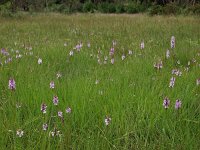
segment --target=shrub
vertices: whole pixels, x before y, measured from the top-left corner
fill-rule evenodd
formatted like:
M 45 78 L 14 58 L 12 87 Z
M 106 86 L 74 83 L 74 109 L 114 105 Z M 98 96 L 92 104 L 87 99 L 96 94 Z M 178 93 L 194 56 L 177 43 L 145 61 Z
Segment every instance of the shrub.
M 200 15 L 200 4 L 199 4 L 192 6 L 188 7 L 187 11 L 190 13 L 197 14 L 195 15 Z
M 155 5 L 151 6 L 148 10 L 148 14 L 151 15 L 159 15 L 163 13 L 163 9 L 162 6 L 158 5 Z
M 114 4 L 112 3 L 104 2 L 99 4 L 98 5 L 98 10 L 103 13 L 112 13 L 116 12 L 116 9 Z
M 124 5 L 122 4 L 117 4 L 115 8 L 116 9 L 116 13 L 124 13 L 125 11 Z
M 115 4 L 114 3 L 110 3 L 108 6 L 108 12 L 111 13 L 115 13 L 116 11 Z
M 180 13 L 180 8 L 174 3 L 169 3 L 165 5 L 163 9 L 163 14 L 168 15 L 175 14 L 173 15 L 178 14 Z
M 94 12 L 96 8 L 94 4 L 94 3 L 91 2 L 91 1 L 87 1 L 89 2 L 84 3 L 83 8 L 83 12 Z
M 139 12 L 137 3 L 128 3 L 126 6 L 126 12 L 128 13 L 132 13 L 130 14 L 134 13 L 138 13 Z
M 13 14 L 10 9 L 11 8 L 11 4 L 12 3 L 8 2 L 2 5 L 0 5 L 0 15 L 4 17 L 12 17 L 13 15 Z
M 83 4 L 78 1 L 74 2 L 73 2 L 70 8 L 68 5 L 67 8 L 69 8 L 69 12 L 72 12 L 70 13 L 75 12 L 82 12 L 83 8 Z

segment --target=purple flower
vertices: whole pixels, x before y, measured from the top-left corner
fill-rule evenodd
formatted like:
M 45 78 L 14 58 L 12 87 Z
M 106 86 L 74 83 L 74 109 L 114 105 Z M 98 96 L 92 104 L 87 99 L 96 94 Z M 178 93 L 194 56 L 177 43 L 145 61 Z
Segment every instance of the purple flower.
M 54 96 L 53 99 L 53 103 L 54 105 L 58 105 L 58 101 L 59 101 L 57 96 Z
M 175 37 L 173 35 L 171 38 L 171 48 L 175 48 Z
M 114 51 L 115 51 L 113 46 L 110 50 L 110 56 L 114 55 Z
M 170 80 L 169 88 L 170 87 L 172 87 L 173 89 L 175 82 L 175 77 L 172 77 Z
M 2 54 L 6 56 L 10 55 L 9 54 L 6 50 L 7 49 L 2 48 L 1 51 Z
M 58 111 L 58 117 L 62 117 L 61 118 L 63 117 L 63 113 L 60 111 Z
M 46 112 L 47 106 L 44 102 L 41 106 L 41 110 L 44 115 Z
M 182 72 L 181 71 L 177 69 L 173 69 L 172 72 L 172 74 L 175 74 L 177 76 L 181 76 L 182 74 Z
M 81 43 L 79 44 L 77 44 L 75 48 L 79 53 L 81 48 L 82 48 L 83 44 Z
M 166 96 L 165 99 L 163 101 L 163 105 L 165 109 L 169 108 L 170 102 L 170 101 Z
M 54 81 L 51 81 L 50 84 L 50 88 L 52 89 L 56 88 L 55 87 Z
M 111 118 L 107 116 L 105 119 L 105 123 L 107 127 L 110 123 L 111 121 Z
M 176 99 L 175 108 L 176 109 L 180 109 L 181 107 L 182 102 L 178 99 L 177 101 Z
M 71 113 L 71 111 L 72 111 L 70 107 L 67 107 L 66 109 L 66 113 Z
M 8 87 L 10 88 L 8 89 L 15 90 L 16 89 L 16 85 L 15 80 L 11 78 L 9 81 Z
M 48 124 L 44 123 L 46 124 L 43 124 L 43 129 L 45 132 L 48 128 Z

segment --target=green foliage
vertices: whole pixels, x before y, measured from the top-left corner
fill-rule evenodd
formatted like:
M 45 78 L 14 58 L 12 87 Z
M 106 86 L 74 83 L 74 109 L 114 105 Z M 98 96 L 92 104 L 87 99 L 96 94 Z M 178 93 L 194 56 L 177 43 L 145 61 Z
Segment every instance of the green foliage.
M 83 4 L 83 12 L 94 12 L 96 10 L 96 6 L 94 5 L 95 4 L 90 1 L 89 1 Z
M 1 16 L 8 17 L 12 17 L 13 15 L 14 14 L 10 11 L 11 5 L 11 4 L 12 3 L 8 2 L 2 5 L 0 5 L 0 12 Z
M 125 12 L 125 8 L 123 4 L 119 3 L 117 4 L 116 5 L 115 10 L 116 8 L 116 13 L 124 13 Z
M 200 15 L 200 4 L 199 4 L 192 6 L 188 7 L 187 11 L 190 12 L 191 12 L 196 15 Z
M 176 3 L 170 3 L 166 4 L 163 8 L 163 14 L 166 15 L 179 14 L 180 12 L 180 7 L 178 7 Z
M 38 12 L 46 11 L 48 12 L 50 11 L 64 13 L 87 12 L 91 12 L 114 13 L 127 13 L 132 14 L 136 13 L 147 12 L 151 15 L 159 15 L 161 14 L 168 15 L 185 14 L 183 15 L 192 14 L 198 15 L 200 12 L 200 0 L 192 1 L 193 0 L 185 1 L 177 1 L 171 2 L 168 0 L 158 0 L 154 1 L 146 0 L 126 0 L 122 1 L 118 0 L 41 0 L 2 0 L 0 3 L 1 11 L 1 15 L 6 14 L 11 14 L 10 11 L 13 12 L 21 11 Z
M 103 13 L 115 13 L 116 11 L 116 9 L 114 3 L 103 2 L 103 3 L 98 4 L 98 10 Z
M 149 16 L 150 15 L 159 15 L 163 13 L 163 9 L 162 6 L 158 5 L 154 5 L 148 9 Z
M 129 13 L 138 13 L 139 12 L 138 5 L 139 4 L 135 3 L 131 2 L 133 3 L 128 3 L 126 6 L 126 12 Z

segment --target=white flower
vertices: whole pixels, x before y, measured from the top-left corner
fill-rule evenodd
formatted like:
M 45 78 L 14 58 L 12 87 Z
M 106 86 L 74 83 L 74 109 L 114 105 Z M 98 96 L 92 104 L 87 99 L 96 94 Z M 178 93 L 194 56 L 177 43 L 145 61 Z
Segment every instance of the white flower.
M 108 56 L 104 56 L 104 60 L 107 61 L 108 60 Z
M 129 50 L 128 53 L 130 55 L 134 54 L 133 53 L 132 50 Z
M 38 64 L 42 64 L 42 59 L 40 57 L 38 60 Z
M 121 58 L 122 58 L 123 61 L 125 59 L 125 55 L 123 54 Z
M 170 51 L 168 49 L 166 52 L 166 58 L 168 59 L 170 56 Z
M 69 54 L 71 56 L 75 55 L 73 54 L 75 53 L 71 50 Z
M 178 60 L 177 63 L 178 64 L 180 65 L 180 60 Z
M 154 68 L 158 69 L 158 70 L 163 68 L 162 60 L 161 59 L 158 63 L 154 63 Z
M 200 78 L 196 80 L 196 84 L 199 85 L 200 85 Z
M 99 80 L 97 80 L 96 79 L 95 84 L 99 84 Z
M 92 47 L 91 46 L 90 42 L 87 43 L 88 48 Z
M 105 123 L 107 127 L 110 123 L 111 121 L 111 118 L 110 117 L 106 117 L 105 119 Z
M 144 49 L 144 41 L 142 41 L 140 45 L 140 48 L 143 49 Z
M 21 58 L 22 56 L 23 55 L 20 54 L 16 55 L 16 58 Z
M 57 77 L 57 79 L 62 77 L 61 73 L 58 72 L 56 75 Z
M 16 132 L 16 134 L 18 137 L 22 137 L 24 133 L 24 131 L 20 129 L 19 128 Z
M 116 46 L 117 43 L 114 39 L 112 42 L 113 46 Z
M 114 58 L 111 59 L 111 64 L 114 64 Z

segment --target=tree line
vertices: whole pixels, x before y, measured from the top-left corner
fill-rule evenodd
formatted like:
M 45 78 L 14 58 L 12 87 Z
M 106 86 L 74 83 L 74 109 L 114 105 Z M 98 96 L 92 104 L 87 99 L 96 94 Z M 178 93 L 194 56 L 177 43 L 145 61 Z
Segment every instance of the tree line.
M 169 14 L 174 13 L 172 14 L 181 13 L 191 13 L 200 14 L 200 0 L 0 0 L 0 11 L 5 11 L 6 10 L 11 12 L 14 13 L 18 11 L 31 11 L 36 12 L 43 11 L 64 12 L 64 13 L 83 12 L 92 12 L 113 13 L 135 13 L 144 12 L 146 11 L 152 14 Z

